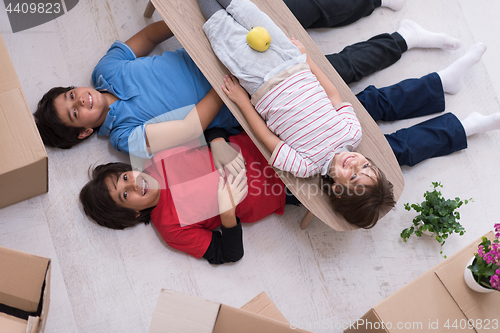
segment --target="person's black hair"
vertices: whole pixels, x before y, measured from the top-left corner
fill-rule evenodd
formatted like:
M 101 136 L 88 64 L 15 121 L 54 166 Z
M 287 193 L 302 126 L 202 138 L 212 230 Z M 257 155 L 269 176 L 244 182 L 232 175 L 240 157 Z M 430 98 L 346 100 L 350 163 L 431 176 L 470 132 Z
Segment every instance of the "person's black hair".
M 64 125 L 58 117 L 54 104 L 54 99 L 63 94 L 76 87 L 71 86 L 69 87 L 55 87 L 49 90 L 42 98 L 39 102 L 34 116 L 37 128 L 44 144 L 51 147 L 56 147 L 64 149 L 68 149 L 90 137 L 91 135 L 88 136 L 83 139 L 78 138 L 79 134 L 86 128 L 80 127 L 71 127 Z
M 110 177 L 117 179 L 121 173 L 132 171 L 131 165 L 124 163 L 116 162 L 97 166 L 91 172 L 91 179 L 82 189 L 80 193 L 80 198 L 85 214 L 100 225 L 113 229 L 121 230 L 130 227 L 143 223 L 148 224 L 150 220 L 150 214 L 154 207 L 140 211 L 138 217 L 136 211 L 126 208 L 117 205 L 110 195 L 106 180 Z

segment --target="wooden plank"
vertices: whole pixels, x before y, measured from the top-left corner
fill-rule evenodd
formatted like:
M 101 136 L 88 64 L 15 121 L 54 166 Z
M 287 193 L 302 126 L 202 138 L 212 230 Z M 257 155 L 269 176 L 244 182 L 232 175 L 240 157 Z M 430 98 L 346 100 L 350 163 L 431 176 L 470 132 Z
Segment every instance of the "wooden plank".
M 352 104 L 361 123 L 363 131 L 363 139 L 358 147 L 357 151 L 367 156 L 382 170 L 394 186 L 394 197 L 397 202 L 405 185 L 401 170 L 393 153 L 387 141 L 378 127 L 349 88 L 337 73 L 293 15 L 281 0 L 254 0 L 253 2 L 272 19 L 284 32 L 287 36 L 296 38 L 303 42 L 312 58 L 337 87 L 344 100 Z M 212 51 L 210 44 L 202 29 L 205 19 L 201 11 L 197 0 L 152 0 L 153 5 L 211 84 L 262 153 L 268 159 L 272 153 L 256 138 L 238 107 L 225 95 L 221 88 L 222 78 L 229 73 Z M 329 197 L 323 195 L 319 186 L 319 177 L 312 177 L 305 179 L 297 178 L 288 173 L 280 171 L 278 175 L 305 207 L 322 221 L 334 229 L 341 231 L 358 229 L 334 212 L 329 203 Z

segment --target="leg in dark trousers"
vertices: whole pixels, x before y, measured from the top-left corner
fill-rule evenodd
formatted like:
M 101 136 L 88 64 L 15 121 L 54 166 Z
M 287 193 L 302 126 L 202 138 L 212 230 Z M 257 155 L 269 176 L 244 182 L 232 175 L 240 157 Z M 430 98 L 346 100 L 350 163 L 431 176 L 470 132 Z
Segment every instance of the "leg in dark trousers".
M 374 9 L 381 6 L 381 0 L 284 0 L 284 2 L 300 23 L 305 29 L 312 28 L 319 28 L 338 27 L 350 24 L 358 20 L 363 17 L 370 15 Z
M 325 56 L 347 84 L 359 81 L 365 77 L 390 66 L 399 60 L 407 48 L 406 41 L 397 33 L 391 34 L 382 34 L 374 37 L 367 41 L 354 44 L 347 47 L 339 53 Z M 337 27 L 350 24 L 372 13 L 374 9 L 381 6 L 381 0 L 283 0 L 287 6 L 304 28 L 316 28 Z
M 390 34 L 382 34 L 363 42 L 357 43 L 347 47 L 339 53 L 325 56 L 347 84 L 358 81 L 365 77 L 385 68 L 398 61 L 407 49 L 406 41 L 397 33 Z M 380 0 L 284 0 L 286 4 L 297 18 L 304 28 L 313 27 L 330 27 L 348 24 L 370 14 L 375 8 L 380 7 Z M 199 0 L 201 8 L 207 19 L 221 7 L 213 4 L 216 0 Z M 230 4 L 232 0 L 217 0 L 224 9 Z
M 371 116 L 376 121 L 392 121 L 417 117 L 433 114 L 445 110 L 445 101 L 443 88 L 440 77 L 437 73 L 431 73 L 419 79 L 408 79 L 394 85 L 380 89 L 370 86 L 358 94 L 356 96 Z
M 444 93 L 440 77 L 437 73 L 432 73 L 419 79 L 408 79 L 389 87 L 377 89 L 372 85 L 357 95 L 358 98 L 375 121 L 392 121 L 417 117 L 428 115 L 443 111 L 445 107 Z M 426 159 L 447 155 L 467 147 L 467 141 L 465 132 L 461 122 L 451 112 L 408 128 L 399 130 L 393 134 L 385 135 L 400 165 L 412 166 Z
M 385 136 L 391 147 L 400 165 L 404 165 L 413 166 L 424 160 L 435 157 L 444 156 L 463 149 L 467 148 L 467 138 L 462 124 L 454 114 L 450 113 L 445 114 L 408 128 L 399 130 L 392 134 Z
M 346 47 L 339 53 L 328 55 L 326 57 L 344 81 L 348 84 L 358 81 L 397 62 L 401 57 L 403 53 L 407 51 L 407 46 L 405 41 L 398 32 L 391 34 L 381 34 L 371 38 L 366 41 L 357 43 Z

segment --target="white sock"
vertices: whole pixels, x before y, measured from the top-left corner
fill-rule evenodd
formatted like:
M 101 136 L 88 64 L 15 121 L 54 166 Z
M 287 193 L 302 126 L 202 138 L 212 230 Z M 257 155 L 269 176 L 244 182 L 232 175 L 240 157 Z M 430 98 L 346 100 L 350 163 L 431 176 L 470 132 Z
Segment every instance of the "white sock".
M 441 79 L 443 87 L 444 93 L 455 94 L 459 92 L 462 86 L 462 79 L 465 74 L 467 70 L 480 61 L 482 56 L 486 50 L 486 45 L 479 43 L 475 43 L 467 52 L 467 53 L 458 59 L 446 68 L 438 72 L 437 72 Z
M 473 113 L 469 114 L 465 119 L 461 121 L 467 136 L 469 136 L 478 133 L 482 133 L 494 130 L 500 129 L 500 113 L 496 113 L 489 115 L 483 115 L 474 111 Z
M 381 0 L 381 7 L 386 7 L 391 9 L 395 11 L 397 11 L 401 9 L 405 2 L 405 0 Z
M 408 47 L 408 49 L 415 48 L 437 48 L 449 50 L 454 50 L 460 48 L 461 44 L 459 40 L 444 33 L 436 33 L 425 30 L 415 22 L 410 20 L 403 20 L 400 25 L 397 31 L 405 40 Z

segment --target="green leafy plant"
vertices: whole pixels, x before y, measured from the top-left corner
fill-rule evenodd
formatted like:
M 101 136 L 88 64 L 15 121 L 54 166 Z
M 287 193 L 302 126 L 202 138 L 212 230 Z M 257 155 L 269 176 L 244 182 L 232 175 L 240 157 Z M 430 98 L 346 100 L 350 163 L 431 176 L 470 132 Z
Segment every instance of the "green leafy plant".
M 437 188 L 442 186 L 440 182 L 432 182 L 433 191 L 425 191 L 424 196 L 425 200 L 419 204 L 413 204 L 405 203 L 404 205 L 406 210 L 410 211 L 411 209 L 415 210 L 418 214 L 413 220 L 413 225 L 409 228 L 404 229 L 401 233 L 401 236 L 405 242 L 413 234 L 419 237 L 426 231 L 432 233 L 436 240 L 442 247 L 450 234 L 455 233 L 462 235 L 465 233 L 465 229 L 458 221 L 460 218 L 460 213 L 456 210 L 474 199 L 462 200 L 458 197 L 446 200 Z M 441 248 L 441 255 L 444 253 Z

